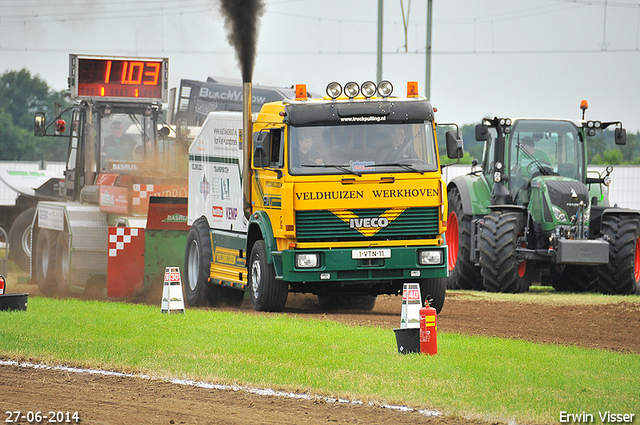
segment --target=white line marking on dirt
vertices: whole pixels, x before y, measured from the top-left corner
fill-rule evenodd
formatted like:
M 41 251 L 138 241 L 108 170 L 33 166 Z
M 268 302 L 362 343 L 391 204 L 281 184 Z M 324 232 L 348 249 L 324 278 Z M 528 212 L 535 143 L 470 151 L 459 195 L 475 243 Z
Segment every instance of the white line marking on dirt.
M 269 388 L 261 389 L 235 385 L 230 385 L 218 384 L 200 381 L 177 379 L 167 379 L 155 377 L 143 374 L 136 374 L 96 369 L 91 369 L 79 368 L 61 365 L 53 365 L 38 364 L 27 362 L 20 362 L 12 360 L 0 360 L 0 365 L 13 366 L 35 369 L 41 369 L 95 375 L 135 378 L 172 383 L 173 384 L 225 391 L 241 391 L 256 395 L 280 397 L 293 399 L 312 400 L 320 400 L 330 404 L 337 403 L 353 405 L 363 405 L 363 401 L 330 397 L 314 396 L 303 393 L 296 393 L 281 391 L 277 391 Z M 369 402 L 370 406 L 379 407 L 392 410 L 404 412 L 413 412 L 415 411 L 424 416 L 443 416 L 442 412 L 424 409 L 416 409 L 408 406 L 396 405 L 392 405 L 383 403 Z

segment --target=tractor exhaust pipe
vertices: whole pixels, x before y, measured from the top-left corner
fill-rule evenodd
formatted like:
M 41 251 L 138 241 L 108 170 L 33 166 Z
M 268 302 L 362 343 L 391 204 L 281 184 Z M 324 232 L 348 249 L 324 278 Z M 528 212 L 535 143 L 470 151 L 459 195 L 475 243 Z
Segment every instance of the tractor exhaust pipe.
M 246 80 L 243 84 L 243 130 L 242 135 L 243 157 L 243 175 L 242 179 L 243 189 L 243 208 L 245 217 L 247 221 L 252 213 L 252 185 L 251 187 L 252 177 L 251 161 L 253 133 L 252 128 L 252 83 Z

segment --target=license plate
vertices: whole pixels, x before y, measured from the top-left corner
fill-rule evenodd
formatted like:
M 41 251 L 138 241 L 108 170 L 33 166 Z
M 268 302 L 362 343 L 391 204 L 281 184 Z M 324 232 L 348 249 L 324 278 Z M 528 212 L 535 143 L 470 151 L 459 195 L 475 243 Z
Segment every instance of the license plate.
M 380 258 L 391 258 L 391 249 L 362 249 L 360 250 L 352 250 L 352 259 L 359 259 Z

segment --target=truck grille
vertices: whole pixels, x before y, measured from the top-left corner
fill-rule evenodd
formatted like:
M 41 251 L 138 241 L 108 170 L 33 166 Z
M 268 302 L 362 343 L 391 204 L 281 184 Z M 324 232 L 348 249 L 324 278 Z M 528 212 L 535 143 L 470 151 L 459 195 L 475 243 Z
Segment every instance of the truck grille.
M 296 212 L 297 240 L 302 241 L 333 241 L 374 240 L 423 239 L 429 239 L 438 237 L 438 229 L 439 207 L 425 207 L 423 208 L 408 208 L 394 219 L 389 221 L 387 226 L 381 229 L 371 236 L 365 236 L 357 230 L 350 227 L 350 223 L 341 219 L 330 211 L 325 210 L 303 211 Z M 350 211 L 360 219 L 372 219 L 379 218 L 385 213 L 386 209 L 359 209 Z
M 584 202 L 585 206 L 589 206 L 589 194 L 586 185 L 578 181 L 561 181 L 551 180 L 546 182 L 547 187 L 551 203 L 563 209 L 572 217 L 577 213 L 578 209 L 577 205 L 580 201 Z M 573 193 L 577 194 L 577 198 L 572 197 Z

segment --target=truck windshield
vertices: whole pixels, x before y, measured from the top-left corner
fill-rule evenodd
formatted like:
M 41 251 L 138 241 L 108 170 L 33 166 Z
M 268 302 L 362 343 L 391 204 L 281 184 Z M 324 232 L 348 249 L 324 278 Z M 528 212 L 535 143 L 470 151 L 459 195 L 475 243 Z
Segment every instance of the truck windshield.
M 100 135 L 101 157 L 100 171 L 133 174 L 139 174 L 153 169 L 155 136 L 153 129 L 153 120 L 149 117 L 140 114 L 124 113 L 115 113 L 100 118 Z
M 289 134 L 289 159 L 290 173 L 296 175 L 353 173 L 357 174 L 374 173 L 423 172 L 436 171 L 438 168 L 433 128 L 431 122 L 407 124 L 373 124 L 334 126 L 291 127 Z
M 583 181 L 584 171 L 584 165 L 583 146 L 580 140 L 577 127 L 569 121 L 535 120 L 518 120 L 513 127 L 510 139 L 510 165 L 512 173 L 516 177 L 531 178 L 535 174 L 553 174 Z

